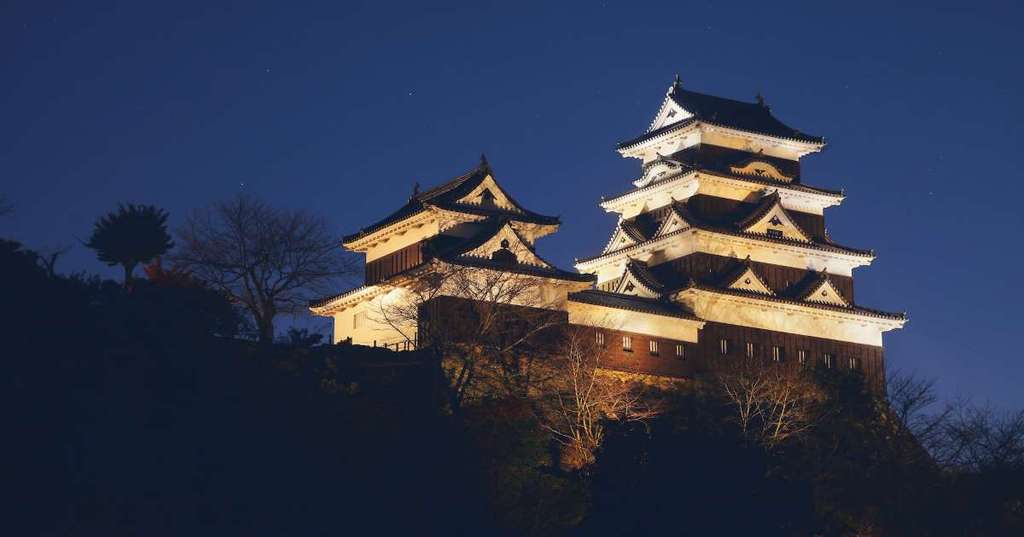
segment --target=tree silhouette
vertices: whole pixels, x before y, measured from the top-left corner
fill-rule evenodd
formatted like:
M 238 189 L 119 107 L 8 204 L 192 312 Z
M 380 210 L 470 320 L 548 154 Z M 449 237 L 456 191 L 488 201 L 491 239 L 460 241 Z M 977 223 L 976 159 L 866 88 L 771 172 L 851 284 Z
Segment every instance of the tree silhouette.
M 275 317 L 282 313 L 304 312 L 311 299 L 332 289 L 338 277 L 352 274 L 354 267 L 342 254 L 336 236 L 330 232 L 327 221 L 306 211 L 277 209 L 254 197 L 241 195 L 193 212 L 177 234 L 182 246 L 174 257 L 177 265 L 214 289 L 223 292 L 253 316 L 261 343 L 273 343 Z
M 174 244 L 167 230 L 166 223 L 168 215 L 166 211 L 151 205 L 120 204 L 116 212 L 111 212 L 97 220 L 90 238 L 86 246 L 96 251 L 99 260 L 111 266 L 120 265 L 124 268 L 124 284 L 126 288 L 131 286 L 132 274 L 135 266 L 141 263 L 146 263 L 167 252 Z

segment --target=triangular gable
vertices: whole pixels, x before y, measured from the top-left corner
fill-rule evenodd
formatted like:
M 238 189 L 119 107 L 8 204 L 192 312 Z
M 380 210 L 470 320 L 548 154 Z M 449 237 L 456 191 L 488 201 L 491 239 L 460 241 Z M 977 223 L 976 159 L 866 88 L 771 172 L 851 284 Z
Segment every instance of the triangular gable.
M 482 205 L 486 206 L 489 202 L 502 209 L 515 212 L 522 213 L 523 211 L 496 182 L 490 174 L 487 174 L 481 182 L 468 194 L 457 200 L 458 203 L 463 203 L 473 205 Z
M 774 296 L 774 292 L 758 274 L 753 269 L 751 265 L 747 264 L 744 268 L 727 286 L 730 289 L 734 289 L 747 291 Z
M 660 236 L 691 227 L 692 223 L 687 220 L 677 208 L 673 207 L 673 209 L 663 221 L 655 235 L 656 236 Z
M 649 298 L 657 298 L 661 295 L 658 290 L 653 288 L 634 272 L 635 267 L 632 266 L 632 261 L 627 266 L 615 290 L 616 293 L 638 296 Z
M 665 126 L 673 124 L 693 117 L 693 114 L 688 111 L 681 106 L 670 96 L 671 88 L 669 93 L 666 97 L 650 125 L 648 131 L 650 132 Z
M 631 246 L 641 242 L 629 234 L 622 225 L 622 220 L 620 219 L 619 225 L 617 225 L 614 232 L 603 253 L 607 253 Z
M 788 214 L 777 195 L 773 195 L 775 199 L 767 209 L 760 210 L 745 221 L 740 223 L 741 229 L 745 232 L 807 242 L 812 240 Z
M 509 258 L 509 254 L 513 255 L 516 263 L 548 268 L 553 268 L 550 264 L 539 257 L 519 234 L 507 223 L 492 236 L 478 246 L 460 255 L 465 256 L 501 261 Z
M 731 172 L 735 174 L 756 176 L 769 178 L 786 182 L 792 182 L 793 178 L 782 173 L 777 167 L 770 163 L 759 160 L 752 160 L 742 165 L 730 167 Z
M 634 186 L 641 187 L 669 176 L 681 169 L 681 164 L 674 160 L 661 156 L 645 166 L 641 177 L 633 182 Z
M 838 289 L 834 285 L 830 279 L 825 274 L 817 283 L 813 284 L 801 295 L 801 299 L 805 301 L 845 307 L 850 307 L 850 303 L 846 300 Z

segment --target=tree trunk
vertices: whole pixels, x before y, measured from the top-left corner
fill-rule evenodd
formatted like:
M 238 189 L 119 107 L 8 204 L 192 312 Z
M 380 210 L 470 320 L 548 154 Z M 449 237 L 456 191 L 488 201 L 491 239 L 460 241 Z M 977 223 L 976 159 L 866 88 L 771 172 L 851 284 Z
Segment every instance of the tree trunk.
M 136 263 L 123 263 L 124 273 L 124 281 L 123 283 L 125 288 L 130 290 L 132 288 L 133 278 L 132 274 Z
M 259 343 L 267 345 L 273 343 L 274 335 L 273 313 L 265 313 L 260 315 L 256 315 L 256 319 L 258 332 L 258 339 Z

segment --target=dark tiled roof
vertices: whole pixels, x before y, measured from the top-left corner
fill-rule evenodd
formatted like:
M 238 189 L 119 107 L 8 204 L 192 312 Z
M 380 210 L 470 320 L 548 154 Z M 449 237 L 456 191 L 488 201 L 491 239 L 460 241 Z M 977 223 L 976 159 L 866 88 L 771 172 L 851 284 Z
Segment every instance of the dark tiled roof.
M 822 283 L 826 282 L 830 283 L 835 291 L 842 300 L 848 303 L 852 302 L 847 297 L 843 296 L 838 287 L 831 280 L 827 272 L 822 271 L 820 272 L 812 272 L 794 287 L 793 295 L 795 299 L 805 301 L 809 299 L 812 293 L 814 293 Z
M 824 242 L 818 240 L 807 242 L 785 238 L 774 238 L 766 235 L 750 233 L 742 231 L 741 224 L 757 219 L 773 207 L 778 197 L 777 192 L 763 198 L 761 202 L 731 225 L 701 217 L 696 211 L 690 209 L 689 200 L 675 202 L 673 206 L 656 209 L 622 221 L 624 225 L 641 218 L 651 218 L 656 224 L 652 228 L 647 225 L 642 229 L 652 229 L 644 242 L 651 240 L 663 221 L 673 211 L 680 215 L 696 229 L 747 238 L 751 238 L 784 245 L 794 245 L 826 251 L 869 257 L 874 255 L 873 251 L 843 246 L 830 241 Z M 588 261 L 639 246 L 631 245 L 614 251 L 578 259 L 577 261 Z M 802 230 L 809 237 L 814 237 Z
M 625 269 L 639 282 L 653 292 L 660 294 L 664 289 L 664 286 L 650 271 L 646 262 L 636 260 L 630 260 L 627 264 Z
M 444 262 L 465 266 L 470 266 L 480 268 L 485 268 L 534 276 L 578 282 L 592 283 L 596 280 L 596 276 L 591 274 L 583 274 L 563 270 L 553 267 L 549 268 L 523 264 L 508 264 L 490 260 L 472 257 L 452 257 L 444 258 Z
M 530 244 L 513 229 L 526 248 L 534 255 L 551 267 L 540 267 L 521 263 L 511 264 L 472 257 L 463 257 L 462 254 L 472 250 L 485 243 L 504 228 L 512 219 L 506 216 L 491 217 L 478 225 L 479 231 L 472 237 L 465 239 L 450 237 L 445 239 L 450 245 L 436 248 L 438 257 L 446 262 L 490 268 L 566 280 L 591 282 L 595 280 L 596 276 L 589 274 L 582 274 L 559 269 L 539 255 Z
M 741 175 L 723 171 L 685 167 L 683 173 L 704 171 L 762 185 L 788 189 L 840 198 L 846 196 L 843 191 L 831 190 L 808 186 L 800 183 L 781 181 L 762 176 Z M 600 198 L 603 203 L 632 194 L 652 189 L 676 179 L 679 175 L 674 173 L 672 176 L 657 180 L 640 187 L 636 187 Z
M 749 269 L 751 274 L 756 278 L 758 282 L 766 288 L 775 292 L 761 276 L 751 263 L 749 254 L 745 259 L 736 265 L 733 269 L 724 271 L 721 277 L 719 286 L 723 288 L 729 288 L 737 282 Z
M 560 223 L 559 217 L 542 215 L 525 209 L 506 192 L 511 202 L 523 212 L 515 212 L 506 210 L 462 203 L 457 203 L 459 199 L 468 194 L 484 180 L 489 173 L 493 177 L 494 173 L 485 160 L 476 168 L 441 185 L 413 195 L 406 204 L 389 215 L 353 234 L 343 237 L 342 243 L 354 241 L 362 236 L 415 215 L 433 206 L 460 212 L 483 215 L 485 216 L 502 214 L 516 220 L 534 223 L 555 225 Z
M 887 312 L 854 305 L 849 307 L 810 301 L 805 301 L 789 297 L 771 296 L 746 290 L 722 288 L 690 280 L 687 285 L 678 290 L 694 289 L 776 302 L 797 305 L 842 312 L 861 314 L 894 320 L 906 320 L 906 314 Z
M 798 180 L 800 176 L 800 162 L 769 155 L 703 143 L 687 147 L 669 156 L 674 160 L 689 166 L 714 171 L 731 172 L 732 167 L 742 167 L 752 161 L 763 161 L 775 167 L 784 175 Z
M 819 144 L 825 143 L 823 138 L 805 134 L 784 124 L 771 114 L 769 107 L 761 104 L 744 102 L 686 90 L 677 85 L 670 91 L 669 96 L 674 102 L 694 115 L 686 120 L 660 128 L 628 141 L 619 144 L 618 148 L 626 148 L 635 145 L 664 133 L 680 128 L 698 121 L 749 132 Z
M 590 289 L 569 294 L 569 301 L 595 305 L 618 309 L 695 320 L 701 320 L 680 305 L 666 300 L 661 300 Z
M 311 308 L 321 307 L 336 299 L 341 298 L 347 295 L 353 294 L 367 287 L 368 286 L 362 285 L 361 286 L 339 293 L 315 299 L 309 301 L 308 306 Z
M 784 213 L 789 213 L 781 204 L 781 196 L 775 191 L 759 200 L 757 206 L 746 216 L 735 223 L 736 227 L 741 230 L 755 223 L 767 214 L 777 206 Z M 787 214 L 793 225 L 800 233 L 809 238 L 813 239 L 813 235 L 809 233 L 800 226 L 797 221 Z

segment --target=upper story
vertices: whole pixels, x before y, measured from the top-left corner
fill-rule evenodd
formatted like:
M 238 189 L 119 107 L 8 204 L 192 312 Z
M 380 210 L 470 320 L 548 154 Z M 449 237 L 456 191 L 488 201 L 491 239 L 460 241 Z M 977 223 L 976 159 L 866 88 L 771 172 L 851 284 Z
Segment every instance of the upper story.
M 365 285 L 369 286 L 385 282 L 433 259 L 476 263 L 482 266 L 490 264 L 501 270 L 527 273 L 550 278 L 591 281 L 585 276 L 560 270 L 541 258 L 535 251 L 535 242 L 541 237 L 557 231 L 561 222 L 558 217 L 539 214 L 526 209 L 495 181 L 493 169 L 482 156 L 480 164 L 472 170 L 438 186 L 422 192 L 417 189 L 403 206 L 371 225 L 343 238 L 343 246 L 348 250 L 365 254 Z
M 601 254 L 577 260 L 577 270 L 597 275 L 599 288 L 613 288 L 630 260 L 640 260 L 652 266 L 695 255 L 753 259 L 757 263 L 777 267 L 789 278 L 804 271 L 826 272 L 848 282 L 854 268 L 870 264 L 874 257 L 872 251 L 836 244 L 825 229 L 825 209 L 839 205 L 845 198 L 844 192 L 805 184 L 801 171 L 801 158 L 824 148 L 824 138 L 803 133 L 778 120 L 760 95 L 755 102 L 745 102 L 684 90 L 678 78 L 669 88 L 646 133 L 617 146 L 621 156 L 641 160 L 640 172 L 628 190 L 602 198 L 600 206 L 620 218 Z
M 769 107 L 759 95 L 755 104 L 695 92 L 685 89 L 677 75 L 648 129 L 643 135 L 619 144 L 618 151 L 622 156 L 641 159 L 644 164 L 650 163 L 662 155 L 672 155 L 692 146 L 709 145 L 798 163 L 801 157 L 821 150 L 825 144 L 824 138 L 805 134 L 786 125 L 772 115 Z

